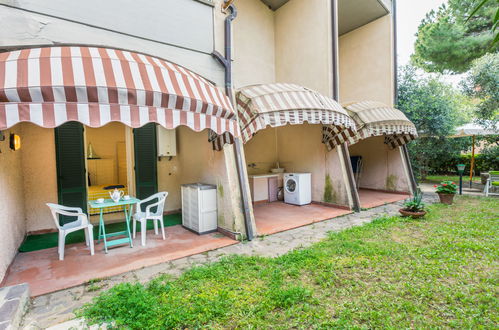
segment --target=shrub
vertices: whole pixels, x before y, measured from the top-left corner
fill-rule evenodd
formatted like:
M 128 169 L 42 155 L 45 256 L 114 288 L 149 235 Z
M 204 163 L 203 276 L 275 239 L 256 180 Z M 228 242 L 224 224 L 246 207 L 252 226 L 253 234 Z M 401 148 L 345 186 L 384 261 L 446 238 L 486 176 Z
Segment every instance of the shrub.
M 450 194 L 456 194 L 457 190 L 457 186 L 454 182 L 450 181 L 442 181 L 440 185 L 435 185 L 436 191 L 437 193 Z

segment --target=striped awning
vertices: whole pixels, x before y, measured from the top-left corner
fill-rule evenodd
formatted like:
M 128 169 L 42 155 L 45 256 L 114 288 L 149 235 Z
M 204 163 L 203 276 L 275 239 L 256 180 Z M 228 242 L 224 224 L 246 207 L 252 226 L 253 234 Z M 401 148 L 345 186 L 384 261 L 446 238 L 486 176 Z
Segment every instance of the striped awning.
M 326 146 L 330 149 L 344 142 L 351 144 L 356 143 L 362 139 L 377 136 L 385 136 L 385 143 L 392 149 L 405 144 L 409 142 L 417 137 L 417 132 L 413 123 L 399 110 L 388 106 L 382 103 L 373 101 L 366 101 L 362 102 L 348 103 L 342 105 L 347 109 L 350 116 L 354 119 L 357 126 L 357 131 L 355 135 L 343 140 L 338 134 L 341 134 L 337 128 L 329 126 L 323 128 L 323 138 L 329 141 Z M 337 140 L 342 140 L 338 144 Z
M 0 130 L 5 130 L 20 122 L 30 122 L 46 128 L 56 127 L 68 121 L 77 121 L 91 127 L 100 127 L 110 122 L 117 121 L 134 128 L 140 127 L 150 122 L 156 122 L 169 130 L 183 124 L 197 132 L 208 128 L 219 134 L 239 135 L 239 130 L 236 117 L 228 97 L 214 85 L 202 77 L 180 66 L 152 56 L 117 49 L 74 46 L 76 47 L 50 47 L 26 49 L 0 53 Z
M 304 123 L 329 125 L 340 128 L 343 134 L 348 135 L 354 135 L 355 127 L 355 123 L 349 116 L 345 110 L 336 101 L 317 92 L 295 84 L 276 83 L 270 84 L 254 85 L 242 88 L 237 92 L 236 96 L 237 108 L 241 130 L 242 139 L 244 143 L 248 142 L 258 131 L 268 126 L 275 127 L 283 126 L 289 124 L 300 124 Z

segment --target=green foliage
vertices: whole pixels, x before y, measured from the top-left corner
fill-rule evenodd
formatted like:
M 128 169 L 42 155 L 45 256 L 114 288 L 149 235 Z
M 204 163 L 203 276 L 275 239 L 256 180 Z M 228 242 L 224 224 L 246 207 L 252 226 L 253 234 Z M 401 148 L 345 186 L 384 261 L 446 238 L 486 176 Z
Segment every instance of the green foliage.
M 427 174 L 432 172 L 432 168 L 438 168 L 458 157 L 462 151 L 466 151 L 471 145 L 471 138 L 450 139 L 446 137 L 455 132 L 455 127 L 470 121 L 470 108 L 468 103 L 463 101 L 464 96 L 451 86 L 440 81 L 438 76 L 418 75 L 415 68 L 407 66 L 401 69 L 399 75 L 398 101 L 397 108 L 403 111 L 416 126 L 420 138 L 412 142 L 408 146 L 414 171 L 417 176 L 424 179 Z
M 492 32 L 494 32 L 495 33 L 499 26 L 499 1 L 497 0 L 480 0 L 480 1 L 476 7 L 475 7 L 470 15 L 466 21 L 467 24 L 478 12 L 482 7 L 489 3 L 491 3 L 495 2 L 498 4 L 493 21 Z M 499 33 L 496 33 L 493 43 L 495 44 L 495 43 L 499 42 Z
M 439 184 L 441 185 L 435 185 L 436 191 L 437 193 L 450 194 L 456 194 L 457 190 L 457 185 L 452 181 L 443 181 Z
M 442 5 L 438 10 L 429 12 L 418 28 L 417 39 L 415 45 L 415 51 L 411 58 L 414 64 L 430 72 L 449 72 L 461 73 L 468 70 L 473 60 L 481 57 L 488 52 L 497 52 L 497 45 L 493 45 L 494 35 L 492 31 L 497 11 L 498 0 L 489 1 L 485 4 L 467 21 L 477 4 L 477 0 L 449 0 L 447 5 Z
M 498 199 L 458 197 L 452 208 L 445 205 L 431 205 L 424 221 L 411 221 L 398 217 L 382 217 L 369 224 L 330 234 L 326 240 L 306 248 L 298 249 L 276 258 L 233 256 L 211 264 L 190 269 L 177 279 L 160 277 L 145 285 L 134 283 L 120 284 L 101 294 L 78 313 L 91 323 L 107 322 L 117 328 L 136 329 L 165 329 L 232 328 L 236 329 L 307 328 L 494 328 L 499 324 L 497 294 L 497 248 L 499 235 L 497 223 Z
M 497 125 L 499 121 L 499 53 L 495 53 L 493 54 L 488 54 L 474 61 L 471 68 L 462 84 L 467 95 L 477 100 L 478 104 L 476 105 L 475 116 L 482 125 L 487 126 Z
M 418 189 L 410 200 L 404 203 L 404 210 L 406 210 L 412 212 L 419 212 L 424 211 L 426 205 L 422 202 L 423 194 L 420 189 Z
M 469 121 L 469 114 L 470 110 L 467 104 L 463 104 L 463 95 L 456 90 L 452 86 L 441 81 L 438 76 L 421 75 L 417 73 L 415 68 L 410 66 L 404 66 L 399 71 L 398 101 L 397 104 L 398 109 L 402 110 L 415 125 L 420 135 L 443 137 L 453 133 L 456 126 L 463 124 Z
M 469 173 L 469 170 L 471 162 L 471 153 L 463 154 L 452 152 L 448 153 L 447 156 L 444 155 L 440 158 L 432 156 L 431 152 L 428 152 L 429 161 L 424 163 L 426 167 L 416 169 L 420 179 L 426 180 L 424 179 L 432 180 L 428 175 L 437 174 L 457 174 L 457 164 L 465 164 L 466 166 L 465 173 Z M 495 169 L 499 169 L 499 146 L 491 146 L 486 148 L 479 154 L 475 154 L 474 174 L 478 175 L 483 172 L 487 172 Z M 416 165 L 420 165 L 421 161 L 417 154 L 418 152 L 423 152 L 434 145 L 433 143 L 424 148 L 420 151 L 420 142 L 423 142 L 428 139 L 422 139 L 415 144 L 411 143 L 410 148 L 413 151 L 412 154 L 417 161 Z M 457 139 L 450 139 L 445 141 L 451 141 L 468 140 L 468 138 L 461 138 Z M 443 180 L 435 180 L 439 182 Z

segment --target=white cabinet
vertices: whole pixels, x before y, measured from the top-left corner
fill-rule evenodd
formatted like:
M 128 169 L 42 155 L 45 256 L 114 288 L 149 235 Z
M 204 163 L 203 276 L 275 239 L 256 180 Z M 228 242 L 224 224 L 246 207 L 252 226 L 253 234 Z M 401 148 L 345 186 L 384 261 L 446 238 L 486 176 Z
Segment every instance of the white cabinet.
M 176 150 L 177 152 L 176 143 L 176 134 L 175 129 L 167 129 L 157 124 L 157 147 L 158 157 L 165 157 L 176 156 Z
M 217 190 L 215 185 L 211 185 L 198 183 L 192 184 L 183 184 L 181 187 L 182 211 L 182 222 L 183 226 L 199 234 L 209 233 L 217 230 Z

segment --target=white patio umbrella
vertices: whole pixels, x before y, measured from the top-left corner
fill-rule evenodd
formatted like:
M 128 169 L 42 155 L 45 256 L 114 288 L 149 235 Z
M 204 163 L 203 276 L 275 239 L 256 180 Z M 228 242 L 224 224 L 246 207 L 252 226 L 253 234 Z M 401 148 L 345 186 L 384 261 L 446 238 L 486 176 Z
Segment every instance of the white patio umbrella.
M 474 164 L 475 160 L 475 144 L 476 136 L 495 135 L 499 135 L 499 128 L 495 125 L 490 125 L 486 127 L 478 124 L 473 123 L 469 123 L 459 127 L 455 129 L 457 133 L 449 137 L 453 138 L 471 136 L 472 138 L 472 155 L 470 167 L 470 177 L 469 175 L 470 189 L 472 184 Z

